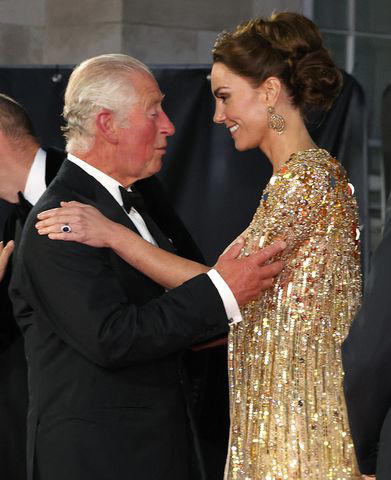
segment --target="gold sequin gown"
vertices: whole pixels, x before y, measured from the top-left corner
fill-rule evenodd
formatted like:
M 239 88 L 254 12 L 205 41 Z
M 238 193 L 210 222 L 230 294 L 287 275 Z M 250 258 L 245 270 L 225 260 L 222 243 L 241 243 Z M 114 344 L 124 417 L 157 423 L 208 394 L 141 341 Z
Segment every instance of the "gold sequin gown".
M 359 478 L 348 423 L 342 387 L 342 373 L 340 347 L 361 300 L 361 282 L 358 219 L 356 202 L 342 166 L 324 150 L 312 149 L 294 154 L 278 173 L 272 177 L 262 196 L 260 204 L 245 235 L 247 241 L 242 253 L 247 256 L 256 245 L 265 246 L 278 237 L 286 239 L 288 247 L 283 256 L 287 263 L 272 289 L 266 292 L 259 301 L 252 302 L 242 309 L 243 321 L 231 327 L 229 336 L 228 359 L 230 383 L 230 409 L 231 421 L 230 442 L 225 474 L 225 480 L 349 480 Z

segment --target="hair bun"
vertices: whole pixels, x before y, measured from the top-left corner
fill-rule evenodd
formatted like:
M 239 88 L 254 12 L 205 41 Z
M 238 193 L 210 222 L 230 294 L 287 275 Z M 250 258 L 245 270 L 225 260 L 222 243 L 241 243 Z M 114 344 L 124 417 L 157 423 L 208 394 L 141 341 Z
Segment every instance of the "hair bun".
M 289 78 L 290 87 L 293 94 L 294 103 L 301 107 L 318 107 L 326 110 L 330 108 L 334 100 L 339 93 L 342 85 L 342 74 L 333 62 L 327 50 L 323 46 L 317 50 L 303 54 L 301 57 L 295 56 L 290 57 L 289 61 L 291 69 L 291 74 Z
M 316 26 L 312 21 L 300 14 L 292 12 L 284 12 L 271 15 L 268 19 L 257 18 L 250 20 L 240 25 L 232 32 L 226 32 L 218 38 L 213 49 L 213 62 L 222 62 L 233 71 L 251 80 L 255 85 L 259 85 L 270 76 L 275 76 L 281 79 L 285 86 L 293 104 L 302 110 L 316 106 L 323 109 L 328 109 L 339 92 L 342 85 L 342 74 L 334 64 L 328 52 L 323 45 L 321 34 Z

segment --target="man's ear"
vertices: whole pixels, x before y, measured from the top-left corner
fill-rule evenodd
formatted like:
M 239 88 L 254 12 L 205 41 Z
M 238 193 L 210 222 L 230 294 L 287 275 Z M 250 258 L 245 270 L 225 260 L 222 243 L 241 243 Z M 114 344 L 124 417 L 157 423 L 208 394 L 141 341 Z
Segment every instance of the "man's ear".
M 97 115 L 95 120 L 96 128 L 97 133 L 103 137 L 108 143 L 114 144 L 118 143 L 118 122 L 116 122 L 113 112 L 107 109 L 102 109 Z

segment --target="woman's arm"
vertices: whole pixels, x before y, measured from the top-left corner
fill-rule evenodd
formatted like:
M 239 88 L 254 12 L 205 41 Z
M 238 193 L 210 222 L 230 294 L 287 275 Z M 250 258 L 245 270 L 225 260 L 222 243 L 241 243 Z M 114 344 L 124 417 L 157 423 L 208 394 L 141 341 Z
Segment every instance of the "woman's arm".
M 57 240 L 74 241 L 96 247 L 103 247 L 110 248 L 128 263 L 161 285 L 167 288 L 175 288 L 196 275 L 207 272 L 210 268 L 206 266 L 170 253 L 153 245 L 131 230 L 118 223 L 111 221 L 103 215 L 94 207 L 76 202 L 61 202 L 61 208 L 49 210 L 38 215 L 39 221 L 36 225 L 39 235 L 48 235 L 50 239 Z M 63 233 L 60 228 L 65 225 L 71 226 L 71 232 Z
M 13 241 L 9 241 L 5 247 L 2 241 L 0 243 L 0 281 L 3 279 L 8 262 L 9 258 L 11 255 L 14 249 L 14 243 Z

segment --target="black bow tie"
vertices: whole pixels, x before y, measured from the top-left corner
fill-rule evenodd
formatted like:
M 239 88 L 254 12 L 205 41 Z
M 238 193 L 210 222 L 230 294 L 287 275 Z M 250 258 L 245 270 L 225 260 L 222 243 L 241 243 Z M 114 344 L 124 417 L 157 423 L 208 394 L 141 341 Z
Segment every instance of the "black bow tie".
M 19 203 L 14 206 L 16 213 L 18 217 L 24 220 L 26 219 L 29 213 L 32 208 L 32 204 L 31 203 L 27 201 L 22 192 L 18 192 Z
M 123 207 L 128 214 L 133 206 L 139 213 L 146 211 L 145 203 L 141 194 L 135 190 L 129 191 L 120 185 L 119 188 L 123 203 Z

